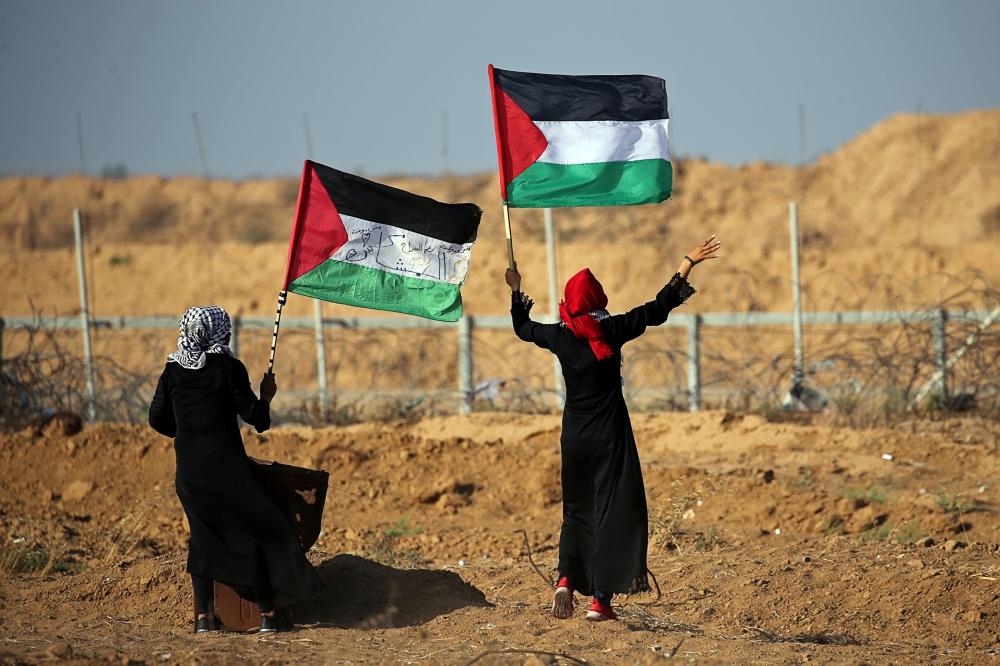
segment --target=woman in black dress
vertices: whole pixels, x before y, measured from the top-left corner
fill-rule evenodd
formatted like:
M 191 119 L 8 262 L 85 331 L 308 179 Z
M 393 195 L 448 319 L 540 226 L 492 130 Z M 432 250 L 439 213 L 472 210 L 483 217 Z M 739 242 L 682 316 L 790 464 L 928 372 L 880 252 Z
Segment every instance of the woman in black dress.
M 561 324 L 539 324 L 528 318 L 533 301 L 520 291 L 521 278 L 516 269 L 508 269 L 504 278 L 512 290 L 512 323 L 518 337 L 557 354 L 567 387 L 561 434 L 563 509 L 563 521 L 560 538 L 559 579 L 551 613 L 562 620 L 573 615 L 573 590 L 595 597 L 586 618 L 597 621 L 617 619 L 611 605 L 612 594 L 648 591 L 646 559 L 648 532 L 646 499 L 639 459 L 623 394 L 620 370 L 622 345 L 642 335 L 647 327 L 665 323 L 669 312 L 696 293 L 686 279 L 694 265 L 715 255 L 721 244 L 713 236 L 689 254 L 656 299 L 623 314 L 611 316 L 606 310 L 607 298 L 600 284 L 587 268 L 568 281 L 560 311 Z
M 276 631 L 280 623 L 273 605 L 316 597 L 326 587 L 303 553 L 291 521 L 264 486 L 244 448 L 236 415 L 262 433 L 270 427 L 269 403 L 277 390 L 273 375 L 265 374 L 260 385 L 261 399 L 253 393 L 246 368 L 228 347 L 231 326 L 228 314 L 217 306 L 189 308 L 181 318 L 177 352 L 170 354 L 155 391 L 149 414 L 149 423 L 158 433 L 175 438 L 177 493 L 188 519 L 191 533 L 187 569 L 194 583 L 198 632 L 210 631 L 217 623 L 207 616 L 214 580 L 232 587 L 241 597 L 258 603 L 262 616 L 261 632 Z

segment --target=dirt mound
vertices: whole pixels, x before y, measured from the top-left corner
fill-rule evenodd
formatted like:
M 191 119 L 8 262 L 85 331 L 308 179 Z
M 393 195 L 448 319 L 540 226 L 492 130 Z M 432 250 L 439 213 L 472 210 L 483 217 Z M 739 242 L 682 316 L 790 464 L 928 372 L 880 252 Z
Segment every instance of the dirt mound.
M 878 308 L 959 294 L 971 277 L 957 283 L 938 273 L 957 275 L 968 269 L 998 279 L 992 253 L 1000 224 L 1000 110 L 947 115 L 895 115 L 803 169 L 758 162 L 736 168 L 694 159 L 677 160 L 674 197 L 660 206 L 560 209 L 555 212 L 562 279 L 588 265 L 603 279 L 614 309 L 627 309 L 652 297 L 689 248 L 714 231 L 724 239 L 725 259 L 695 273 L 699 288 L 714 298 L 690 303 L 699 311 L 788 309 L 788 201 L 800 200 L 806 307 Z M 67 314 L 77 308 L 70 214 L 75 206 L 85 211 L 89 229 L 93 312 L 99 315 L 177 314 L 193 303 L 213 299 L 237 314 L 269 314 L 282 278 L 297 183 L 289 179 L 241 182 L 144 176 L 115 181 L 72 176 L 62 178 L 12 177 L 0 179 L 0 237 L 7 252 L 0 253 L 0 313 L 27 314 L 34 307 Z M 473 267 L 462 294 L 472 314 L 496 314 L 509 308 L 501 276 L 507 260 L 494 174 L 436 179 L 390 178 L 385 182 L 446 201 L 474 201 L 485 210 Z M 516 251 L 530 291 L 544 300 L 545 251 L 542 211 L 517 209 L 512 213 Z M 311 314 L 307 299 L 291 299 L 289 314 Z M 358 310 L 326 305 L 331 314 Z
M 905 423 L 895 429 L 858 431 L 830 427 L 822 417 L 791 423 L 769 423 L 757 417 L 707 412 L 635 415 L 633 420 L 648 491 L 651 520 L 650 566 L 663 594 L 619 599 L 622 623 L 594 625 L 577 618 L 561 623 L 547 614 L 550 589 L 529 566 L 521 528 L 525 528 L 536 563 L 551 577 L 556 563 L 560 519 L 558 417 L 488 414 L 330 428 L 283 427 L 261 435 L 244 432 L 248 452 L 256 457 L 327 469 L 331 478 L 321 538 L 310 556 L 329 585 L 327 596 L 299 607 L 303 629 L 266 640 L 231 634 L 193 637 L 190 631 L 191 595 L 185 565 L 183 514 L 172 491 L 173 455 L 169 441 L 140 426 L 95 425 L 68 437 L 53 427 L 0 436 L 0 503 L 6 572 L 0 580 L 0 637 L 12 659 L 31 664 L 43 659 L 172 662 L 383 660 L 454 663 L 493 649 L 530 649 L 569 654 L 596 663 L 660 659 L 666 651 L 707 663 L 823 661 L 829 663 L 960 661 L 987 664 L 1000 634 L 995 588 L 1000 575 L 997 442 L 1000 429 L 994 422 L 971 419 Z M 530 657 L 509 655 L 506 663 L 521 663 Z

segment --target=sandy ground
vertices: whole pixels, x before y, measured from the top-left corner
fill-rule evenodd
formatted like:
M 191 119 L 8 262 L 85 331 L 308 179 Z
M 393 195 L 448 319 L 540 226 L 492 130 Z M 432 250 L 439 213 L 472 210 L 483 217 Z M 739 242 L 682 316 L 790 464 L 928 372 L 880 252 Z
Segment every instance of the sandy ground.
M 352 662 L 464 663 L 488 650 L 521 649 L 564 653 L 591 663 L 652 663 L 671 653 L 694 663 L 994 663 L 1000 646 L 1000 571 L 996 423 L 974 419 L 905 422 L 893 430 L 833 429 L 822 416 L 777 424 L 722 412 L 637 414 L 633 420 L 643 462 L 651 515 L 650 566 L 663 594 L 616 599 L 621 622 L 594 625 L 579 616 L 560 622 L 548 615 L 551 591 L 528 562 L 520 529 L 526 530 L 536 562 L 547 575 L 555 567 L 560 519 L 559 417 L 491 414 L 325 428 L 285 427 L 260 435 L 244 433 L 250 455 L 326 469 L 332 474 L 321 539 L 310 555 L 330 587 L 326 596 L 298 608 L 299 629 L 267 638 L 251 634 L 191 635 L 191 590 L 184 570 L 185 523 L 172 488 L 173 458 L 170 441 L 138 425 L 94 425 L 67 437 L 57 424 L 0 437 L 0 517 L 5 549 L 52 553 L 54 564 L 47 573 L 16 573 L 0 577 L 0 648 L 9 664 L 100 659 L 117 663 Z M 524 654 L 502 657 L 512 664 L 533 658 Z M 384 540 L 386 525 L 404 536 Z

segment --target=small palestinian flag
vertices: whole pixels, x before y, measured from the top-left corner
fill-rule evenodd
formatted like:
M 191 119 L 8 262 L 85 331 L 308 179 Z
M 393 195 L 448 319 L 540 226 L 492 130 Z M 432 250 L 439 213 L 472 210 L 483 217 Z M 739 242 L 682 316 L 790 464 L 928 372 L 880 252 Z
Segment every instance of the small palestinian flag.
M 510 207 L 552 207 L 654 204 L 670 197 L 673 176 L 669 153 L 667 96 L 663 79 L 641 75 L 609 76 L 605 75 L 577 76 L 528 73 L 488 68 L 492 92 L 502 196 Z
M 472 203 L 446 204 L 348 174 L 311 161 L 305 162 L 290 243 L 284 290 L 322 300 L 366 308 L 406 313 L 441 321 L 458 321 L 463 311 L 460 287 L 466 279 L 472 246 L 476 238 L 482 210 Z

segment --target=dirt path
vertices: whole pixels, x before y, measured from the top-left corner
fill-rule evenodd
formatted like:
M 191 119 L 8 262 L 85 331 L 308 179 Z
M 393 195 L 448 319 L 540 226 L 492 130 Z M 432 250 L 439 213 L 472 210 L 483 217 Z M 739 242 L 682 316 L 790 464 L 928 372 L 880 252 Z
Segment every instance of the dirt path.
M 663 597 L 618 598 L 622 623 L 592 624 L 578 616 L 561 623 L 547 614 L 550 590 L 528 564 L 519 528 L 526 529 L 536 561 L 547 574 L 556 564 L 560 506 L 557 416 L 477 415 L 401 423 L 370 423 L 341 428 L 287 428 L 245 437 L 250 455 L 328 469 L 331 478 L 322 536 L 311 555 L 331 589 L 324 598 L 299 607 L 300 630 L 263 639 L 253 634 L 190 635 L 190 583 L 183 571 L 185 527 L 172 487 L 173 455 L 169 441 L 142 427 L 99 424 L 67 437 L 56 426 L 0 437 L 0 505 L 5 553 L 42 553 L 51 570 L 0 576 L 0 650 L 11 663 L 88 659 L 158 663 L 287 662 L 342 663 L 369 661 L 461 663 L 491 649 L 531 649 L 565 653 L 595 663 L 654 661 L 673 651 L 698 663 L 993 663 L 1000 638 L 997 489 L 997 423 L 967 419 L 909 422 L 893 430 L 861 431 L 831 428 L 822 421 L 771 424 L 756 417 L 707 412 L 696 414 L 637 414 L 634 423 L 650 499 L 651 527 L 650 563 Z M 509 655 L 508 663 L 522 663 L 528 655 Z

